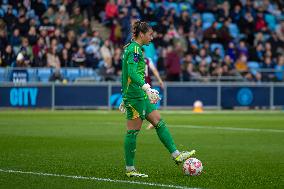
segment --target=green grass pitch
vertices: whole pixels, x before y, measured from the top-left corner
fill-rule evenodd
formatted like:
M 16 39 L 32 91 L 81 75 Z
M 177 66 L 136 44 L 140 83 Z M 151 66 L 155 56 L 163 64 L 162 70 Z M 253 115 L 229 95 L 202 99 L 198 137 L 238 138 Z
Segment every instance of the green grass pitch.
M 160 142 L 154 130 L 146 130 L 146 121 L 137 138 L 136 166 L 141 172 L 149 174 L 149 178 L 126 178 L 124 174 L 124 167 L 123 146 L 125 130 L 125 120 L 123 115 L 116 111 L 45 111 L 41 110 L 29 111 L 2 111 L 0 113 L 0 188 L 7 189 L 60 188 L 105 188 L 109 189 L 130 188 L 140 189 L 161 188 L 206 188 L 211 189 L 218 188 L 284 188 L 284 112 L 277 111 L 253 112 L 222 112 L 198 114 L 193 114 L 188 111 L 161 111 L 162 116 L 167 123 L 177 145 L 180 150 L 185 150 L 193 148 L 197 151 L 196 157 L 201 160 L 204 166 L 204 171 L 202 175 L 197 177 L 190 177 L 182 175 L 182 168 L 175 165 L 167 151 Z

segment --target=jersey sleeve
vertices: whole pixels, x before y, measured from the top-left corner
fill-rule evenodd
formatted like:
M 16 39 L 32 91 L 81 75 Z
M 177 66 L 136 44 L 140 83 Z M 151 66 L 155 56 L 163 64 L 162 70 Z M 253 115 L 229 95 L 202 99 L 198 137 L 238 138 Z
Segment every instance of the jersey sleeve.
M 128 66 L 128 73 L 130 78 L 132 82 L 137 84 L 140 88 L 141 87 L 145 84 L 144 78 L 143 80 L 137 73 L 137 70 L 138 64 L 140 60 L 142 55 L 141 51 L 139 51 L 138 47 L 134 46 L 134 48 L 129 51 L 127 62 Z

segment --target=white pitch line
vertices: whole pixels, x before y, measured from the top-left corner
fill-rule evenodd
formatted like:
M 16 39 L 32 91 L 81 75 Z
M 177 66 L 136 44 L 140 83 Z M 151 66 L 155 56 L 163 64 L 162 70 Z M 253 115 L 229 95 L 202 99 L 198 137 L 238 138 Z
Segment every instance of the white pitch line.
M 264 129 L 248 128 L 242 128 L 226 127 L 209 126 L 203 126 L 199 125 L 201 126 L 193 125 L 172 125 L 174 126 L 170 126 L 168 127 L 175 128 L 181 128 L 198 129 L 209 129 L 222 130 L 239 131 L 248 131 L 265 132 L 269 132 L 284 133 L 284 130 L 274 129 Z
M 169 128 L 180 128 L 197 129 L 204 129 L 221 130 L 238 131 L 246 131 L 263 132 L 269 132 L 280 133 L 284 133 L 284 130 L 276 129 L 266 129 L 248 128 L 244 128 L 226 127 L 211 126 L 193 125 L 183 125 L 167 124 Z M 114 125 L 113 122 L 100 122 L 103 124 L 110 125 Z
M 199 188 L 189 188 L 184 186 L 170 185 L 155 183 L 143 182 L 135 181 L 121 180 L 117 180 L 106 178 L 89 177 L 85 176 L 68 175 L 60 174 L 56 174 L 39 172 L 35 172 L 16 170 L 12 170 L 0 169 L 0 172 L 8 173 L 23 174 L 33 175 L 42 176 L 58 177 L 75 179 L 86 180 L 93 180 L 106 182 L 123 183 L 131 184 L 144 185 L 158 187 L 172 188 L 181 189 L 201 189 Z

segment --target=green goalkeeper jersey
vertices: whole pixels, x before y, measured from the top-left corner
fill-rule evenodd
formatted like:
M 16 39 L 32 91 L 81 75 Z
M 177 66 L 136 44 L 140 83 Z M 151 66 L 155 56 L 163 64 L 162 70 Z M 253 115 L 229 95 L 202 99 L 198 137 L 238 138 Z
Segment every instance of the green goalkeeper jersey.
M 145 63 L 143 55 L 141 48 L 142 48 L 137 42 L 133 41 L 125 46 L 122 58 L 122 91 L 123 99 L 141 99 L 146 98 L 145 93 L 142 89 L 142 87 L 145 83 Z

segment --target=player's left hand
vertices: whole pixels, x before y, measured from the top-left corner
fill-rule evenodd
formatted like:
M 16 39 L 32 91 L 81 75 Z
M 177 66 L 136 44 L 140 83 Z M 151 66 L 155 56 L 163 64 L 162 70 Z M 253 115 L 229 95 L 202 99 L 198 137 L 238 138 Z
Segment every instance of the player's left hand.
M 127 112 L 126 111 L 126 109 L 123 101 L 122 101 L 119 106 L 119 110 L 123 113 Z

